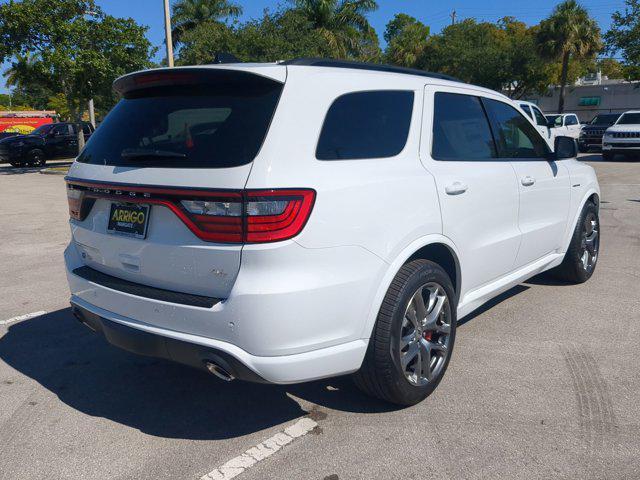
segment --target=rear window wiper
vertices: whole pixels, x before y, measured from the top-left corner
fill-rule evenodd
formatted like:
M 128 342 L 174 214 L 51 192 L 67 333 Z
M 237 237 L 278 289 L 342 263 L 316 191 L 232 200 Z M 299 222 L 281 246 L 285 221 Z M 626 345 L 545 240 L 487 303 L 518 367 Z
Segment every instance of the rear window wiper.
M 167 158 L 185 158 L 188 156 L 183 153 L 165 150 L 149 149 L 126 149 L 121 152 L 121 157 L 129 159 L 134 158 L 144 157 Z

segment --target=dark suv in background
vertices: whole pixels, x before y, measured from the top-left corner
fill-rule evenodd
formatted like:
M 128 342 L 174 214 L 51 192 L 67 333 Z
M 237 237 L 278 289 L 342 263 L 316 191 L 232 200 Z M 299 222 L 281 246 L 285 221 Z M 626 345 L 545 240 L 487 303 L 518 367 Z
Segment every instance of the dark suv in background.
M 0 140 L 0 162 L 8 162 L 15 167 L 30 165 L 35 166 L 43 166 L 47 160 L 57 158 L 69 158 L 78 156 L 77 129 L 79 125 L 75 123 L 66 123 L 62 122 L 42 125 L 34 130 L 31 134 L 11 136 Z M 86 141 L 93 134 L 94 128 L 88 121 L 80 124 Z
M 598 114 L 587 124 L 583 126 L 578 141 L 579 148 L 580 152 L 586 152 L 594 148 L 598 149 L 602 149 L 602 141 L 604 133 L 608 127 L 612 125 L 617 121 L 621 114 L 619 113 L 611 113 L 607 114 Z

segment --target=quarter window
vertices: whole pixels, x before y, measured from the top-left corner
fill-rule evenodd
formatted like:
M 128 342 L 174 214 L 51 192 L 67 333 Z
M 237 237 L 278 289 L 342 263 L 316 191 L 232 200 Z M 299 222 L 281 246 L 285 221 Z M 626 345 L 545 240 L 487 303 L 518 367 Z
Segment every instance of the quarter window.
M 491 119 L 498 149 L 499 156 L 502 158 L 541 158 L 546 156 L 549 151 L 547 144 L 534 127 L 513 107 L 505 103 L 498 101 L 485 98 L 483 101 Z
M 396 157 L 403 150 L 407 141 L 413 108 L 414 95 L 413 91 L 370 91 L 346 94 L 335 100 L 327 114 L 322 129 L 316 151 L 316 157 L 320 160 L 338 160 Z
M 481 103 L 478 97 L 466 95 L 440 92 L 435 94 L 432 157 L 438 160 L 454 160 L 467 161 L 491 159 L 497 157 L 495 146 L 488 121 Z

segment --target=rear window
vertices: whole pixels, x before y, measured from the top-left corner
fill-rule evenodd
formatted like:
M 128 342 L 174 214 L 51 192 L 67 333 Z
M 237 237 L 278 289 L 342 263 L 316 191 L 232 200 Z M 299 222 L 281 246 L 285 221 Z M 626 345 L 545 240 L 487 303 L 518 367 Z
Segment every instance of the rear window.
M 240 166 L 251 162 L 258 153 L 266 135 L 282 89 L 282 84 L 253 74 L 248 81 L 246 75 L 237 83 L 230 81 L 228 72 L 222 81 L 209 80 L 206 84 L 165 86 L 133 91 L 118 103 L 93 134 L 78 159 L 79 162 L 102 165 L 170 168 L 226 168 Z
M 407 140 L 413 108 L 414 95 L 413 91 L 370 91 L 345 94 L 334 101 L 326 116 L 317 147 L 316 156 L 318 160 L 338 160 L 383 158 L 396 156 L 403 150 Z

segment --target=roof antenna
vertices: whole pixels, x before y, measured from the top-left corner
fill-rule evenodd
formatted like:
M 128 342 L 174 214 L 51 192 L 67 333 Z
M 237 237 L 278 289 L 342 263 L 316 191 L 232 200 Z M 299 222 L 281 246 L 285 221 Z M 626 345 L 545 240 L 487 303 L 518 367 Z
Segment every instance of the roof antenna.
M 242 63 L 239 59 L 232 54 L 225 52 L 217 52 L 214 59 L 213 63 L 216 64 L 239 63 Z

